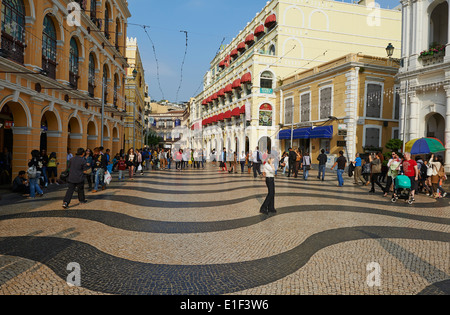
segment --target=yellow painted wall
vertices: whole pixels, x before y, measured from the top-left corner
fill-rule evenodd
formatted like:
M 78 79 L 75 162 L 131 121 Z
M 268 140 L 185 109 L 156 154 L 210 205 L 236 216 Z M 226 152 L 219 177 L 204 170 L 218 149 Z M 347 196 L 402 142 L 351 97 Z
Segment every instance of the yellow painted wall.
M 57 153 L 60 163 L 59 171 L 66 168 L 66 153 L 69 146 L 74 154 L 78 147 L 89 148 L 100 146 L 101 122 L 101 109 L 99 105 L 102 94 L 101 79 L 103 75 L 103 64 L 108 64 L 108 84 L 106 88 L 108 93 L 106 104 L 108 108 L 105 112 L 105 149 L 109 147 L 114 155 L 122 148 L 123 138 L 122 115 L 119 111 L 125 107 L 123 79 L 126 63 L 122 56 L 124 48 L 115 48 L 115 44 L 122 45 L 126 36 L 126 20 L 130 15 L 125 1 L 119 1 L 122 10 L 121 14 L 112 1 L 102 1 L 102 6 L 97 8 L 97 17 L 101 19 L 106 5 L 110 6 L 114 20 L 110 21 L 110 33 L 115 32 L 115 26 L 118 21 L 121 34 L 116 44 L 114 34 L 109 41 L 104 37 L 103 32 L 88 32 L 88 28 L 97 30 L 88 13 L 81 13 L 81 27 L 68 26 L 65 14 L 66 2 L 60 1 L 56 2 L 47 0 L 33 1 L 34 13 L 29 0 L 24 0 L 27 17 L 35 16 L 37 19 L 27 18 L 25 37 L 25 60 L 23 66 L 0 56 L 0 71 L 13 72 L 39 72 L 42 66 L 42 39 L 43 21 L 46 14 L 52 14 L 57 36 L 57 63 L 56 80 L 40 75 L 10 74 L 0 73 L 0 111 L 6 106 L 10 107 L 14 117 L 13 176 L 21 170 L 26 170 L 31 151 L 40 147 L 41 127 L 42 116 L 46 117 L 49 130 L 47 134 L 49 153 L 53 151 Z M 79 52 L 79 78 L 77 91 L 68 87 L 69 75 L 69 46 L 72 36 L 77 40 Z M 88 96 L 88 78 L 89 56 L 91 52 L 95 55 L 96 80 L 95 99 Z M 114 94 L 114 73 L 118 76 L 117 104 L 118 110 L 112 109 Z M 40 93 L 35 91 L 36 84 L 40 84 L 43 89 Z M 87 12 L 90 10 L 90 1 L 87 1 Z M 91 120 L 96 128 L 88 126 Z M 72 136 L 69 135 L 69 124 L 72 129 Z M 70 97 L 67 103 L 65 99 L 66 94 Z M 115 20 L 119 16 L 125 16 L 125 18 Z

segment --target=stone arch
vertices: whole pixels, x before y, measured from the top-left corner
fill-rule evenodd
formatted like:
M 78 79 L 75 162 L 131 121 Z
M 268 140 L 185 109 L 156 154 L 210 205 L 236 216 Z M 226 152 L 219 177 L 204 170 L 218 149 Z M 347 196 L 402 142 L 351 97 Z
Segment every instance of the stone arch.
M 42 110 L 41 115 L 41 123 L 44 118 L 49 119 L 51 119 L 49 127 L 49 131 L 51 126 L 51 130 L 55 131 L 62 132 L 63 129 L 62 126 L 61 118 L 58 111 L 57 112 L 56 108 L 51 108 L 50 104 Z M 52 113 L 50 114 L 47 113 Z
M 68 142 L 68 148 L 71 148 L 72 152 L 77 152 L 75 151 L 79 148 L 84 147 L 82 144 L 83 134 L 83 129 L 81 119 L 77 116 L 79 115 L 74 115 L 72 114 L 68 119 L 68 139 L 67 144 Z
M 24 100 L 19 97 L 13 95 L 9 95 L 4 98 L 0 101 L 0 112 L 7 103 L 11 109 L 13 113 L 15 124 L 16 128 L 16 119 L 19 126 L 20 127 L 32 128 L 31 113 L 29 109 Z
M 429 38 L 428 42 L 429 45 L 433 45 L 436 43 L 441 45 L 445 45 L 450 42 L 449 38 L 448 29 L 449 18 L 448 9 L 448 5 L 449 5 L 447 1 L 434 1 L 433 4 L 428 7 L 428 27 L 429 29 L 428 34 Z
M 286 39 L 283 44 L 283 54 L 281 55 L 288 57 L 290 56 L 303 59 L 304 57 L 304 47 L 302 42 L 298 39 L 294 37 L 289 37 L 291 38 Z
M 425 136 L 428 137 L 436 138 L 440 140 L 444 143 L 445 143 L 445 126 L 446 124 L 444 116 L 437 112 L 432 112 L 425 117 Z
M 272 146 L 272 140 L 271 138 L 267 136 L 262 136 L 258 141 L 258 143 L 259 151 L 264 154 L 267 150 L 270 153 Z
M 87 147 L 92 150 L 96 147 L 98 146 L 98 128 L 97 124 L 95 120 L 91 118 L 88 122 L 86 131 L 87 135 Z
M 98 127 L 96 122 L 95 119 L 90 119 L 88 122 L 87 126 L 87 130 L 86 131 L 89 137 L 90 136 L 98 136 Z
M 75 31 L 71 33 L 69 38 L 71 39 L 74 38 L 78 46 L 79 56 L 80 62 L 82 62 L 85 60 L 86 56 L 84 41 L 84 38 L 80 35 L 79 31 Z
M 101 61 L 100 63 L 99 53 L 95 46 L 91 48 L 90 48 L 88 52 L 88 56 L 90 56 L 92 54 L 94 57 L 96 68 L 96 70 L 100 71 L 102 66 Z
M 41 21 L 40 19 L 40 24 L 43 24 L 44 22 L 45 17 L 48 15 L 51 20 L 52 20 L 56 30 L 57 40 L 58 41 L 64 42 L 65 40 L 64 28 L 62 26 L 64 22 L 61 17 L 56 14 L 53 8 L 48 8 L 43 12 L 42 17 Z
M 57 154 L 61 154 L 60 149 L 60 140 L 62 133 L 62 129 L 61 120 L 58 112 L 54 108 L 52 109 L 48 106 L 42 110 L 40 122 L 41 133 L 40 138 L 40 148 L 41 150 L 45 149 L 48 152 L 56 152 Z
M 109 137 L 107 138 L 111 137 L 110 129 L 109 125 L 107 121 L 105 121 L 104 124 L 103 129 L 103 133 L 104 137 Z
M 302 9 L 295 5 L 294 5 L 287 7 L 284 13 L 283 22 L 284 20 L 284 25 L 288 25 L 293 26 L 304 28 L 305 26 L 305 17 L 304 13 Z M 298 23 L 291 24 L 293 23 L 289 23 L 289 21 L 294 20 L 298 17 L 300 17 L 301 21 L 301 23 L 297 24 Z
M 309 23 L 308 27 L 311 29 L 315 29 L 328 31 L 329 29 L 329 18 L 327 14 L 322 10 L 319 9 L 315 9 L 310 13 L 309 18 Z M 322 18 L 317 17 L 319 14 Z M 323 27 L 325 24 L 325 28 Z M 316 16 L 315 17 L 315 18 L 312 17 Z
M 26 16 L 27 17 L 29 17 L 29 19 L 27 19 L 26 23 L 34 24 L 34 23 L 36 20 L 36 12 L 34 2 L 33 0 L 23 0 L 25 8 Z
M 1 178 L 0 179 L 1 184 L 10 184 L 13 178 L 12 175 L 16 176 L 19 170 L 26 170 L 30 152 L 27 151 L 27 147 L 23 144 L 30 140 L 32 130 L 31 128 L 30 113 L 28 108 L 24 102 L 19 98 L 15 99 L 11 95 L 3 99 L 0 104 L 0 112 L 6 120 L 12 121 L 13 125 L 6 128 L 0 128 L 0 134 L 1 150 L 6 147 L 10 153 L 11 151 L 11 165 L 9 175 Z

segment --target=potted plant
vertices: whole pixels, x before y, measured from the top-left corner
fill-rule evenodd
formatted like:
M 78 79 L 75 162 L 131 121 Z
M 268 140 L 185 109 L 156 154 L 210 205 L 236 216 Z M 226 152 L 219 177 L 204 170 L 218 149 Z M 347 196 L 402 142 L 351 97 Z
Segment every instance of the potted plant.
M 425 50 L 420 53 L 419 58 L 420 59 L 427 59 L 435 57 L 440 57 L 444 55 L 445 55 L 445 53 L 446 45 L 435 43 L 433 43 L 428 50 Z

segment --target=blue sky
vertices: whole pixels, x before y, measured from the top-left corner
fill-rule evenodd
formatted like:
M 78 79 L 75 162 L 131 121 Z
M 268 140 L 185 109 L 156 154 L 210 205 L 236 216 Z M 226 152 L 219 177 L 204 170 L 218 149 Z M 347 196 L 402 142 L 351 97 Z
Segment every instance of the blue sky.
M 161 88 L 159 88 L 157 77 L 157 67 L 151 42 L 142 28 L 138 26 L 129 25 L 127 32 L 128 37 L 137 37 L 140 51 L 146 73 L 146 81 L 149 86 L 150 96 L 156 100 L 167 99 L 173 102 L 180 101 L 185 101 L 201 92 L 203 77 L 209 67 L 209 63 L 217 52 L 224 37 L 226 45 L 245 27 L 266 4 L 267 0 L 229 0 L 225 1 L 215 0 L 128 0 L 129 6 L 132 16 L 128 21 L 129 24 L 142 24 L 150 26 L 147 31 L 154 44 L 158 60 Z M 394 7 L 399 4 L 399 0 L 377 0 L 381 7 Z M 185 34 L 179 31 L 188 31 L 188 49 L 183 70 L 183 78 L 180 90 L 181 70 L 186 46 L 186 39 Z

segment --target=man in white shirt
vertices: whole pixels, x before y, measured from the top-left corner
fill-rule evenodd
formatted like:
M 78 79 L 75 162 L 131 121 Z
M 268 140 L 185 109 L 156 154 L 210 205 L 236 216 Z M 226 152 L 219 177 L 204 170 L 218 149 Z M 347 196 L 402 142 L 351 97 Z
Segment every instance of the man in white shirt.
M 253 153 L 252 160 L 253 158 L 253 170 L 254 178 L 258 177 L 257 176 L 257 172 L 261 177 L 262 173 L 261 173 L 262 155 L 260 151 L 259 152 L 259 147 L 256 147 L 256 149 Z
M 243 150 L 240 156 L 240 160 L 239 160 L 241 167 L 241 173 L 244 173 L 246 158 L 245 152 Z

